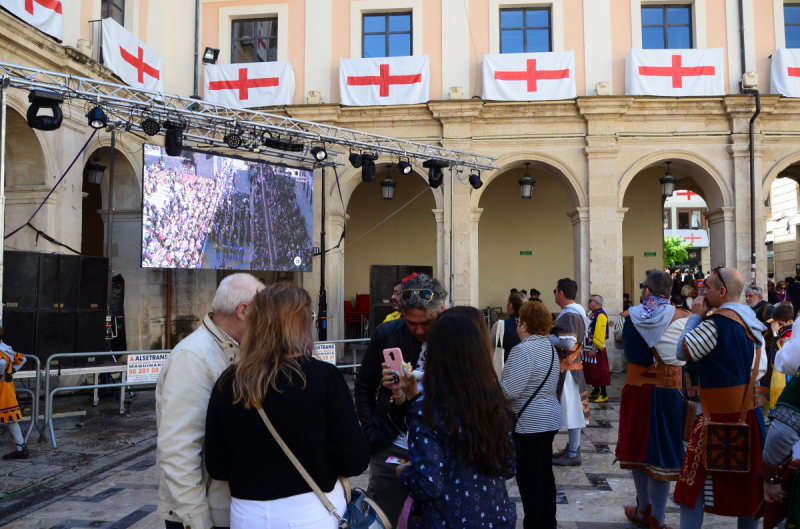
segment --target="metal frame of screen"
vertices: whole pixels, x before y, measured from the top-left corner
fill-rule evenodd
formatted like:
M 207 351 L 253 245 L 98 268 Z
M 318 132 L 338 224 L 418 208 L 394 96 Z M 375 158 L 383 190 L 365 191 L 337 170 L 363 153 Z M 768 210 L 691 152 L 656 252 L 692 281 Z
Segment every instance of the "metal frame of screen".
M 145 267 L 142 265 L 144 258 L 144 211 L 145 191 L 144 187 L 145 183 L 144 173 L 145 163 L 145 147 L 156 147 L 163 150 L 163 146 L 156 144 L 149 144 L 145 143 L 142 147 L 142 166 L 143 170 L 142 177 L 141 200 L 140 207 L 142 227 L 139 231 L 140 240 L 139 244 L 140 250 L 139 267 L 157 270 L 218 270 L 247 271 L 247 269 L 207 268 L 159 267 Z M 259 159 L 254 159 L 241 156 L 224 154 L 211 150 L 205 150 L 188 147 L 183 147 L 182 152 L 188 152 L 218 156 L 223 158 L 236 159 L 248 162 L 252 162 L 298 170 L 312 174 L 312 187 L 313 185 L 313 170 L 302 166 L 283 163 L 276 163 Z M 294 269 L 288 270 L 277 270 L 255 269 L 259 271 L 307 272 L 313 271 L 313 254 L 311 259 L 307 264 L 307 270 Z M 313 191 L 312 193 L 312 214 L 313 212 Z M 311 237 L 313 237 L 313 226 L 312 229 Z

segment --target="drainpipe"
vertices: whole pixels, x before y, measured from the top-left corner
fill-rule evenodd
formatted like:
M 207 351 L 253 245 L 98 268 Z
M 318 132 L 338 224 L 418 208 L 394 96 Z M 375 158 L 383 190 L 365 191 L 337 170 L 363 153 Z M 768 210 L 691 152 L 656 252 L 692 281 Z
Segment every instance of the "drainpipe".
M 199 99 L 198 91 L 199 77 L 199 41 L 200 19 L 200 0 L 196 0 L 195 21 L 194 50 L 194 85 L 193 98 Z
M 743 77 L 746 72 L 745 51 L 744 21 L 743 8 L 743 0 L 738 0 L 739 19 L 740 25 L 739 29 L 740 37 L 740 51 L 741 73 Z
M 750 166 L 750 200 L 751 234 L 751 284 L 756 286 L 756 235 L 755 212 L 755 167 L 754 144 L 754 123 L 761 111 L 760 95 L 757 89 L 744 91 L 755 96 L 756 106 L 756 110 L 749 123 L 749 144 Z

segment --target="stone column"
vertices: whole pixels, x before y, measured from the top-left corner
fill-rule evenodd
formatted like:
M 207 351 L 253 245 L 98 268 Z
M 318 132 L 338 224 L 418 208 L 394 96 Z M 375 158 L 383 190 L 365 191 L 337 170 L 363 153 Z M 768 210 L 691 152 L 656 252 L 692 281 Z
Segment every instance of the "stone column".
M 709 210 L 705 212 L 705 217 L 708 224 L 709 236 L 709 243 L 711 255 L 710 262 L 711 270 L 717 266 L 730 267 L 736 267 L 736 227 L 734 207 L 721 207 L 713 210 Z M 703 270 L 707 274 L 709 270 Z
M 344 291 L 344 269 L 345 255 L 341 247 L 326 254 L 326 281 L 328 325 L 328 339 L 344 339 L 344 318 L 343 313 Z M 327 240 L 325 245 L 329 248 L 338 240 L 347 220 L 351 217 L 342 211 L 329 211 L 328 216 L 328 225 L 326 229 Z M 347 244 L 345 239 L 342 244 Z M 337 355 L 341 352 L 337 349 Z M 317 293 L 319 286 L 317 282 Z
M 592 293 L 589 290 L 590 286 L 589 275 L 589 250 L 588 246 L 589 234 L 589 207 L 579 207 L 571 210 L 566 214 L 571 218 L 573 226 L 574 262 L 574 277 L 578 284 L 578 296 L 576 301 L 585 307 L 588 303 L 589 297 Z
M 440 282 L 444 280 L 446 276 L 445 265 L 445 243 L 444 214 L 445 209 L 432 209 L 436 224 L 437 242 L 437 258 L 436 277 Z
M 485 208 L 470 208 L 469 215 L 469 222 L 467 226 L 468 246 L 468 264 L 473 279 L 470 285 L 469 305 L 478 307 L 479 299 L 479 279 L 478 228 L 478 223 Z

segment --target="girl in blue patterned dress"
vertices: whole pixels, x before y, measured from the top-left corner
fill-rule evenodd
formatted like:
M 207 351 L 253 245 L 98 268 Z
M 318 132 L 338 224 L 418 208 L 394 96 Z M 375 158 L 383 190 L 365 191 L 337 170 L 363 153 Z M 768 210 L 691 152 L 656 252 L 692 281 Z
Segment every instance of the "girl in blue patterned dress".
M 516 526 L 516 506 L 509 499 L 505 481 L 514 476 L 516 468 L 514 446 L 510 431 L 512 422 L 493 368 L 491 349 L 486 333 L 481 333 L 473 319 L 463 313 L 465 308 L 445 310 L 434 324 L 429 338 L 424 383 L 426 392 L 413 401 L 407 417 L 410 464 L 398 467 L 398 476 L 414 502 L 408 527 L 510 529 Z

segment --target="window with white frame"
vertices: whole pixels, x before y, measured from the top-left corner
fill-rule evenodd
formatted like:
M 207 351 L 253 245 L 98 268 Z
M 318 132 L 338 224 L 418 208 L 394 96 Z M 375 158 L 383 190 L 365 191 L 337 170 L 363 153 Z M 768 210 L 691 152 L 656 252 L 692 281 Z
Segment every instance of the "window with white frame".
M 693 47 L 692 36 L 692 5 L 685 5 L 666 4 L 668 5 L 646 5 L 641 7 L 642 43 L 642 49 L 689 49 Z
M 412 12 L 393 13 L 365 13 L 362 17 L 362 58 L 373 58 L 407 56 L 413 55 Z
M 500 10 L 500 53 L 523 53 L 546 52 L 552 51 L 552 43 L 551 12 L 550 8 L 509 8 Z
M 800 48 L 800 4 L 784 4 L 784 11 L 785 46 L 787 48 Z

